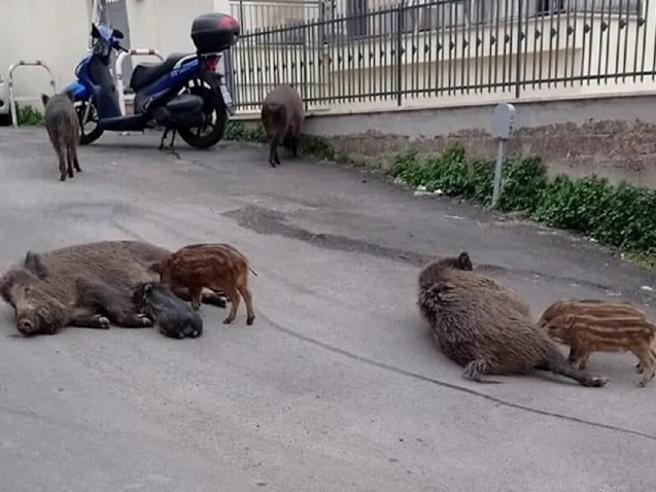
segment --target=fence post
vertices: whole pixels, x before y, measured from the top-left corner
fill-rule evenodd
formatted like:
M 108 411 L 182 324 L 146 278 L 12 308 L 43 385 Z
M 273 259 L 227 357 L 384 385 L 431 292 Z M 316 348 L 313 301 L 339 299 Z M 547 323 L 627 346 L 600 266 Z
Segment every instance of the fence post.
M 402 38 L 404 14 L 404 6 L 405 0 L 400 0 L 397 12 L 397 104 L 400 108 L 402 104 Z
M 522 33 L 522 22 L 523 8 L 524 0 L 519 0 L 518 10 L 517 33 L 517 43 L 516 66 L 516 78 L 515 97 L 519 100 L 521 89 L 521 55 Z

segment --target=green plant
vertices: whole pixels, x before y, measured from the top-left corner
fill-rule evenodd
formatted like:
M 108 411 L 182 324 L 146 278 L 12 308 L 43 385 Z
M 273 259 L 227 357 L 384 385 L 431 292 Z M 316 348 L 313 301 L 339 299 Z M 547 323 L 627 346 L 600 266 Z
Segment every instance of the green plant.
M 32 106 L 28 105 L 17 105 L 17 119 L 19 126 L 39 126 L 43 125 L 43 115 L 39 111 L 35 110 Z
M 259 123 L 251 127 L 247 126 L 244 122 L 237 120 L 230 120 L 226 126 L 225 139 L 235 141 L 243 141 L 266 142 L 267 140 L 263 127 Z
M 536 158 L 527 158 L 525 159 L 515 159 L 511 160 L 504 166 L 502 182 L 503 187 L 498 204 L 498 208 L 503 211 L 520 211 L 528 214 L 533 213 L 538 205 L 547 186 L 546 169 L 542 162 Z
M 533 219 L 551 226 L 583 233 L 605 244 L 620 247 L 644 264 L 656 263 L 656 191 L 626 184 L 614 186 L 604 179 L 595 176 L 578 179 L 560 176 L 551 181 L 547 180 L 545 167 L 538 158 L 515 158 L 504 163 L 501 194 L 498 206 L 500 210 L 508 212 L 521 212 Z M 430 191 L 440 190 L 447 195 L 464 197 L 485 204 L 490 204 L 494 171 L 494 163 L 487 161 L 468 161 L 461 147 L 450 146 L 440 155 L 421 158 L 413 150 L 395 156 L 390 174 L 413 187 L 424 186 Z
M 338 157 L 335 149 L 333 145 L 325 139 L 310 135 L 303 135 L 301 142 L 302 151 L 319 159 L 328 160 L 334 160 Z M 344 160 L 344 156 L 341 156 L 341 160 Z

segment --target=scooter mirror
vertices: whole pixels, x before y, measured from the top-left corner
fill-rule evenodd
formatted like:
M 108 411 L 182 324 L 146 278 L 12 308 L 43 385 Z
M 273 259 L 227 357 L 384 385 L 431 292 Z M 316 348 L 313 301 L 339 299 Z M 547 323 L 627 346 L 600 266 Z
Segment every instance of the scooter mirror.
M 124 34 L 119 30 L 115 29 L 113 31 L 113 37 L 117 39 L 122 39 L 124 38 Z

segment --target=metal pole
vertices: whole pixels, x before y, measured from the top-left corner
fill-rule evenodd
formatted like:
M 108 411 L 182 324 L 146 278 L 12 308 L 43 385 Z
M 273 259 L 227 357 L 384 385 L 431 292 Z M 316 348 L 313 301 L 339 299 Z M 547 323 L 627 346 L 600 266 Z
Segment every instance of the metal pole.
M 522 24 L 523 6 L 524 0 L 519 0 L 518 11 L 518 20 L 517 24 L 518 28 L 517 37 L 517 43 L 516 66 L 516 78 L 515 97 L 519 100 L 521 88 L 521 62 L 522 28 Z
M 496 208 L 498 201 L 500 193 L 500 189 L 502 173 L 504 154 L 504 146 L 505 140 L 500 138 L 498 141 L 498 150 L 495 171 L 493 187 L 492 208 Z
M 402 106 L 402 32 L 404 28 L 403 16 L 405 12 L 404 7 L 404 0 L 400 0 L 398 8 L 397 21 L 397 105 Z

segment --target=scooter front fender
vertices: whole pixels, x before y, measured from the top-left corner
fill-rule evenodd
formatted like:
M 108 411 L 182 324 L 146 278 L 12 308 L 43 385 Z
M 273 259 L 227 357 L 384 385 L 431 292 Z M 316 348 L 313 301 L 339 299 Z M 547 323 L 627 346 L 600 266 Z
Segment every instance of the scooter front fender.
M 80 81 L 75 80 L 66 85 L 63 89 L 63 92 L 70 93 L 73 97 L 73 101 L 87 101 L 92 95 L 91 90 L 84 85 Z

